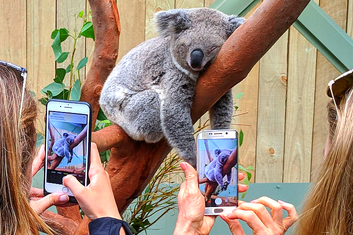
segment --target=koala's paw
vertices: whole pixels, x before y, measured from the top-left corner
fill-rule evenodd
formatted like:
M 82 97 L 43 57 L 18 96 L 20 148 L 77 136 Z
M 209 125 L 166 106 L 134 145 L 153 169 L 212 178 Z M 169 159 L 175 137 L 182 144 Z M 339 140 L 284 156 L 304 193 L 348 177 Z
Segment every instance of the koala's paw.
M 72 157 L 71 155 L 68 159 L 68 163 L 71 163 L 72 159 Z

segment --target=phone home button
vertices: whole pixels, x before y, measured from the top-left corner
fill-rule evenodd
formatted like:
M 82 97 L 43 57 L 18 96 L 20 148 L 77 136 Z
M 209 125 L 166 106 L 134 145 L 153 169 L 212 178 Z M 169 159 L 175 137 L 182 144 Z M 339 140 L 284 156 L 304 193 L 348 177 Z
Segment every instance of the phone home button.
M 65 187 L 63 187 L 62 190 L 62 192 L 67 193 L 69 192 L 69 188 Z
M 214 209 L 214 213 L 222 213 L 223 211 L 223 209 L 217 208 L 219 209 Z

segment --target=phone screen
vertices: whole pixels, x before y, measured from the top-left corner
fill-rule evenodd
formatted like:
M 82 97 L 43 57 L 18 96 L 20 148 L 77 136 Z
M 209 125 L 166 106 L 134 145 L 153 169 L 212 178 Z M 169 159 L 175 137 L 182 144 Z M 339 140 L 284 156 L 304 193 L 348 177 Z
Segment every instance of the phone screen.
M 236 207 L 238 198 L 238 147 L 238 140 L 235 136 L 227 138 L 228 132 L 218 132 L 210 131 L 200 135 L 197 141 L 198 151 L 198 159 L 197 168 L 199 176 L 199 187 L 205 198 L 206 214 L 218 214 L 226 212 L 226 207 Z
M 56 111 L 49 111 L 47 113 L 47 128 L 46 132 L 47 136 L 46 141 L 47 150 L 46 163 L 46 182 L 53 184 L 62 184 L 62 178 L 67 175 L 70 174 L 76 177 L 81 184 L 86 185 L 87 181 L 86 177 L 88 154 L 87 142 L 88 140 L 88 126 L 89 118 L 87 114 L 81 114 Z

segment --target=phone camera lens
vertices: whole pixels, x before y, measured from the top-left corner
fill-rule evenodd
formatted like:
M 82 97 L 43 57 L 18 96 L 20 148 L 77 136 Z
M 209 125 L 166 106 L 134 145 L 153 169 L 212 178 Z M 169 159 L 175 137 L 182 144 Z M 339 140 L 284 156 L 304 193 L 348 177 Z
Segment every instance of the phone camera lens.
M 226 136 L 228 133 L 229 132 L 226 132 Z

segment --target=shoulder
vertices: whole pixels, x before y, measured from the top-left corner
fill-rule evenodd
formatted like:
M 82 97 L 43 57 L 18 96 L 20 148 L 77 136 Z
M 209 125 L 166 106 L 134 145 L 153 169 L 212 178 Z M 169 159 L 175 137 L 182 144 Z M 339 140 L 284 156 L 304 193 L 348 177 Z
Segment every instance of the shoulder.
M 108 217 L 104 217 L 91 221 L 89 224 L 89 231 L 91 235 L 107 235 L 112 234 L 116 235 L 120 234 L 120 230 L 122 226 L 123 227 L 127 235 L 132 235 L 131 230 L 130 232 L 129 226 L 125 221 L 114 218 Z

